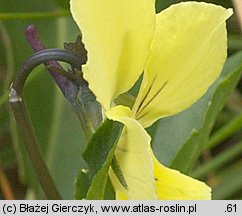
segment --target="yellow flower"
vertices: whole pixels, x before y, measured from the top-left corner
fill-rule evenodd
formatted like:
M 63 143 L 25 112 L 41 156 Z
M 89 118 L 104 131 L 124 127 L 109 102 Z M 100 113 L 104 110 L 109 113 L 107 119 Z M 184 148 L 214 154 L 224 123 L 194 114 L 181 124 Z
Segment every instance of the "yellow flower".
M 232 14 L 232 10 L 211 4 L 194 2 L 187 2 L 176 4 L 156 15 L 155 10 L 155 0 L 71 0 L 71 12 L 82 32 L 85 45 L 88 52 L 88 61 L 83 67 L 84 76 L 93 92 L 103 107 L 107 118 L 117 121 L 122 122 L 125 126 L 117 146 L 115 156 L 122 172 L 125 182 L 120 182 L 111 167 L 109 173 L 118 199 L 211 199 L 211 189 L 205 184 L 166 167 L 159 163 L 153 154 L 150 144 L 151 139 L 145 130 L 157 120 L 163 117 L 173 115 L 189 107 L 201 97 L 218 77 L 226 58 L 227 40 L 225 20 Z M 115 106 L 114 100 L 121 94 L 128 91 L 143 73 L 143 79 L 140 89 L 132 109 L 125 106 Z

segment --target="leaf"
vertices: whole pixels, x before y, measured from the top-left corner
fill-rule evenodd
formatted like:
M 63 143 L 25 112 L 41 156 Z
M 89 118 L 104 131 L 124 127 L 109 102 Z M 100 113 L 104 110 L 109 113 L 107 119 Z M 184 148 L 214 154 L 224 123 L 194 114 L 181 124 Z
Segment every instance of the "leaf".
M 233 90 L 240 78 L 242 66 L 242 52 L 239 52 L 228 59 L 225 65 L 222 73 L 220 77 L 204 96 L 195 104 L 190 108 L 179 114 L 171 117 L 160 120 L 150 131 L 153 136 L 153 141 L 152 143 L 155 153 L 161 162 L 185 173 L 188 173 L 204 147 L 217 115 L 224 105 L 228 97 Z
M 177 168 L 177 167 L 181 168 L 181 162 L 183 162 L 182 170 L 188 172 L 192 167 L 199 156 L 204 147 L 208 140 L 208 138 L 215 121 L 218 114 L 221 110 L 238 82 L 240 80 L 242 67 L 242 53 L 240 52 L 233 56 L 234 57 L 229 58 L 225 65 L 224 69 L 222 73 L 222 77 L 218 81 L 217 87 L 215 83 L 212 89 L 214 88 L 214 93 L 212 93 L 211 98 L 208 102 L 208 108 L 205 114 L 204 119 L 202 123 L 202 127 L 196 132 L 193 132 L 189 140 L 185 144 L 175 159 L 172 163 L 172 168 Z M 186 158 L 186 162 L 184 164 L 184 158 Z
M 108 176 L 108 171 L 112 161 L 117 142 L 121 133 L 122 125 L 121 123 L 115 122 L 110 120 L 106 120 L 97 130 L 93 135 L 86 149 L 83 154 L 83 159 L 87 162 L 88 166 L 88 170 L 82 170 L 78 177 L 76 184 L 77 188 L 76 189 L 76 198 L 80 199 L 84 198 L 92 200 L 96 200 L 103 199 L 107 182 Z M 84 187 L 89 186 L 86 188 Z
M 52 121 L 52 130 L 48 142 L 48 146 L 46 154 L 46 161 L 59 191 L 64 199 L 73 199 L 74 197 L 75 186 L 74 183 L 76 176 L 79 170 L 80 166 L 82 166 L 86 163 L 81 159 L 80 154 L 83 150 L 86 144 L 86 139 L 81 129 L 80 123 L 77 118 L 75 113 L 71 107 L 67 102 L 63 100 L 63 96 L 59 92 L 60 96 L 59 101 L 54 102 L 60 106 L 56 108 L 56 114 L 53 116 L 57 119 Z

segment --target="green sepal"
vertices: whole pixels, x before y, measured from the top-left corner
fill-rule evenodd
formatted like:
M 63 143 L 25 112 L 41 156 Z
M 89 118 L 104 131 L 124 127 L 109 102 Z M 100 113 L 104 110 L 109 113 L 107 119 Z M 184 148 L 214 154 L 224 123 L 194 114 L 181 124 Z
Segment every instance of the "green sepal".
M 93 135 L 90 140 L 85 151 L 83 153 L 83 158 L 86 162 L 88 166 L 87 170 L 81 172 L 78 177 L 76 183 L 76 199 L 100 200 L 105 198 L 105 191 L 108 178 L 108 171 L 113 159 L 116 146 L 120 136 L 123 125 L 121 123 L 112 121 L 107 119 L 97 130 Z
M 80 200 L 85 198 L 88 191 L 89 186 L 90 186 L 89 182 L 88 173 L 87 174 L 88 170 L 86 169 L 81 170 L 78 174 L 77 179 L 76 177 L 75 188 L 75 199 Z

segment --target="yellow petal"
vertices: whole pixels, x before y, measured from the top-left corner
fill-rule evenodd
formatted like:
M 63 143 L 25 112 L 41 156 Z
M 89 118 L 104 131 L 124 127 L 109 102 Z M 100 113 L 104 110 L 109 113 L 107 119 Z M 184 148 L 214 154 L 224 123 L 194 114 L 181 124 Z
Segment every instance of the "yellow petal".
M 126 107 L 122 106 L 117 106 L 106 112 L 107 118 L 121 122 L 125 125 L 116 149 L 115 156 L 118 162 L 120 168 L 124 177 L 127 187 L 125 188 L 120 182 L 114 173 L 112 169 L 110 169 L 110 177 L 115 190 L 117 199 L 142 200 L 148 200 L 157 199 L 155 187 L 154 172 L 153 165 L 152 154 L 150 150 L 150 138 L 144 129 L 136 120 L 132 118 L 130 109 Z
M 158 162 L 158 160 L 153 155 L 154 163 L 154 169 L 156 181 L 156 186 L 157 190 L 158 198 L 162 200 L 210 200 L 211 198 L 211 188 L 209 187 L 204 183 L 183 174 L 175 170 L 167 168 Z
M 136 117 L 144 127 L 148 127 L 156 120 L 162 117 L 173 115 L 187 108 L 197 101 L 207 90 L 208 88 L 219 76 L 226 58 L 227 43 L 226 26 L 225 21 L 232 14 L 232 10 L 211 4 L 194 2 L 186 2 L 171 6 L 157 15 L 157 21 L 155 38 L 152 44 L 152 52 L 147 64 L 144 75 L 144 79 L 134 108 L 134 113 L 136 113 Z
M 120 191 L 119 190 L 116 194 L 116 200 L 128 200 L 127 196 L 122 192 Z
M 146 62 L 150 52 L 151 41 L 153 40 L 155 25 L 155 11 L 154 0 L 117 0 L 113 1 L 107 0 L 71 0 L 71 12 L 83 35 L 83 40 L 88 53 L 88 59 L 87 63 L 83 68 L 84 77 L 88 81 L 90 88 L 96 96 L 98 101 L 104 106 L 106 110 L 110 108 L 111 101 L 117 97 L 121 93 L 125 92 L 132 87 L 135 82 L 143 71 Z

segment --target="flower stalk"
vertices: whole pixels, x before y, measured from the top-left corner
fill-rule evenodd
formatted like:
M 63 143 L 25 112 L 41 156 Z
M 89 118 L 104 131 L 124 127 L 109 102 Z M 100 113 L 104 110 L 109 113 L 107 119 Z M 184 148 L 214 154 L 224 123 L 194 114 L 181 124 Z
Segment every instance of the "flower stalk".
M 24 143 L 26 149 L 39 181 L 42 188 L 45 194 L 48 199 L 56 200 L 61 199 L 61 197 L 57 189 L 51 176 L 47 166 L 42 156 L 38 146 L 37 141 L 33 127 L 30 119 L 27 112 L 22 95 L 23 89 L 26 81 L 29 75 L 34 68 L 39 64 L 54 60 L 63 61 L 70 64 L 75 68 L 80 68 L 82 61 L 74 55 L 69 52 L 63 50 L 55 49 L 47 49 L 36 53 L 26 60 L 22 65 L 17 72 L 16 76 L 11 86 L 11 90 L 9 98 L 10 103 L 16 120 L 19 126 L 20 130 Z

